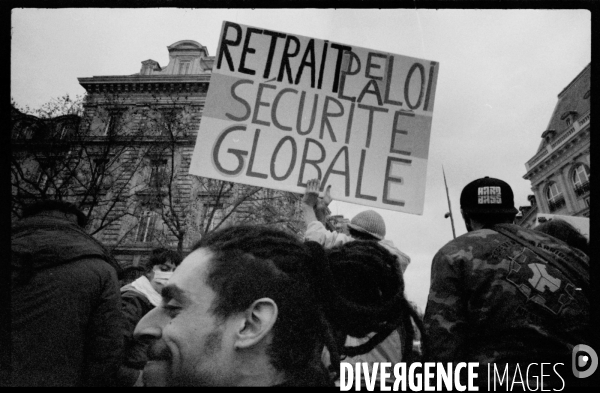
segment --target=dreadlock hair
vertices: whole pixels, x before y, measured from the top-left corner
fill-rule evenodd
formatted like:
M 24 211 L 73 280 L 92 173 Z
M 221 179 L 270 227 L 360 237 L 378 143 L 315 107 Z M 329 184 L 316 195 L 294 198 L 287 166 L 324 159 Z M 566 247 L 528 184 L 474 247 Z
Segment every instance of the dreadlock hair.
M 334 380 L 339 372 L 341 357 L 359 355 L 370 351 L 396 329 L 402 329 L 402 358 L 410 361 L 414 336 L 413 319 L 423 336 L 424 328 L 416 311 L 404 297 L 404 283 L 397 259 L 377 242 L 356 240 L 327 251 L 319 244 L 311 241 L 303 243 L 293 235 L 280 230 L 262 226 L 233 226 L 205 235 L 192 249 L 207 248 L 213 255 L 205 282 L 217 293 L 211 309 L 214 315 L 223 318 L 245 310 L 258 298 L 269 297 L 278 305 L 278 316 L 273 328 L 272 343 L 268 351 L 271 363 L 276 369 L 302 380 L 301 370 L 316 370 L 322 367 L 321 356 L 324 346 L 329 350 L 331 364 L 329 369 Z M 373 332 L 375 336 L 358 347 L 347 347 L 336 341 L 336 335 L 364 337 Z
M 213 254 L 205 282 L 217 293 L 211 309 L 215 316 L 224 318 L 247 309 L 257 298 L 268 297 L 278 305 L 278 316 L 273 328 L 272 342 L 267 352 L 274 368 L 295 379 L 309 381 L 307 370 L 321 376 L 324 384 L 330 384 L 329 376 L 323 366 L 320 358 L 324 346 L 334 347 L 333 333 L 318 301 L 321 295 L 316 278 L 318 267 L 323 265 L 324 251 L 318 243 L 304 244 L 294 235 L 280 230 L 262 226 L 233 226 L 207 234 L 191 249 L 206 248 Z
M 415 309 L 404 296 L 404 280 L 396 257 L 376 242 L 368 241 L 353 241 L 327 251 L 327 258 L 332 276 L 333 290 L 337 293 L 329 297 L 334 302 L 329 302 L 326 308 L 326 315 L 332 322 L 334 330 L 353 337 L 364 337 L 371 333 L 376 333 L 365 343 L 355 347 L 342 346 L 339 350 L 340 355 L 352 357 L 369 352 L 391 334 L 396 328 L 400 330 L 402 357 L 403 361 L 410 362 L 413 355 L 413 340 L 415 336 L 412 320 L 423 335 L 424 329 L 421 319 Z M 332 365 L 338 369 L 340 365 L 334 365 L 332 355 Z

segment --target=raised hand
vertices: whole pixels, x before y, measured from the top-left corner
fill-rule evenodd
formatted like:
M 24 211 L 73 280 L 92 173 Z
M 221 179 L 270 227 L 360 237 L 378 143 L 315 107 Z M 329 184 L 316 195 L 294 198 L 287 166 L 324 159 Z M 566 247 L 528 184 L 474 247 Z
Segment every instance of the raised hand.
M 309 179 L 307 183 L 306 191 L 302 201 L 305 204 L 312 207 L 316 206 L 318 199 L 320 180 L 318 179 Z

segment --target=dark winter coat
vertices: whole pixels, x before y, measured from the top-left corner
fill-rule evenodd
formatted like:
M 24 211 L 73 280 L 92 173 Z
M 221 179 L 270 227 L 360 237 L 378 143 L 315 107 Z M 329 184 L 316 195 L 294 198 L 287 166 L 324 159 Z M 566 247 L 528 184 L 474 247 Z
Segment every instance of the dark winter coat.
M 124 366 L 142 371 L 147 361 L 147 357 L 146 353 L 148 344 L 134 339 L 133 333 L 137 324 L 142 318 L 146 314 L 154 308 L 145 295 L 128 285 L 121 289 L 122 303 L 122 311 L 125 318 L 125 323 L 123 331 L 124 341 L 124 357 L 125 355 Z
M 9 384 L 15 386 L 113 386 L 122 355 L 123 340 L 121 331 L 122 321 L 117 271 L 119 267 L 103 246 L 75 224 L 67 220 L 54 217 L 34 216 L 20 221 L 11 228 L 11 369 Z

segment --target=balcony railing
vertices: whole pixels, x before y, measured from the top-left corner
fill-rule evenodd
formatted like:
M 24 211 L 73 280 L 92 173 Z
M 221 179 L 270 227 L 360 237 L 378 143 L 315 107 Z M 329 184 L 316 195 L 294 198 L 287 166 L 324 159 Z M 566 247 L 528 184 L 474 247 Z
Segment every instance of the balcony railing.
M 564 198 L 559 198 L 561 199 L 557 199 L 552 202 L 549 202 L 549 208 L 551 212 L 555 211 L 559 209 L 564 206 L 565 206 L 566 203 Z
M 589 181 L 586 181 L 586 182 L 576 185 L 574 190 L 577 197 L 580 197 L 586 194 L 590 189 L 590 185 Z

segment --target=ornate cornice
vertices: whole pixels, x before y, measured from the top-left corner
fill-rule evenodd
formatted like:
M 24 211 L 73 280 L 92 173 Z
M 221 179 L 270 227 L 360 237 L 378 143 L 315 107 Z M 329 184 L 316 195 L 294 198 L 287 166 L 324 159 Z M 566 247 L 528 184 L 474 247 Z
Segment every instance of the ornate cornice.
M 178 91 L 206 93 L 211 76 L 210 74 L 174 75 L 136 75 L 127 76 L 97 76 L 89 78 L 78 78 L 80 85 L 90 94 L 106 92 L 129 93 Z
M 581 135 L 587 132 L 589 135 L 590 121 L 590 111 L 585 114 L 571 126 L 569 127 L 548 144 L 545 147 L 526 163 L 527 174 L 523 177 L 527 179 L 530 172 L 534 171 L 539 166 L 543 166 L 544 161 L 553 155 L 559 150 L 563 149 L 565 145 L 572 142 L 572 140 L 580 138 Z M 544 131 L 544 135 L 548 132 L 554 130 Z
M 568 141 L 561 141 L 562 143 L 549 153 L 545 154 L 544 158 L 534 166 L 527 171 L 527 173 L 522 177 L 527 180 L 533 181 L 534 178 L 538 177 L 540 173 L 547 173 L 550 169 L 562 164 L 562 160 L 568 153 L 568 152 L 573 150 L 573 147 L 583 147 L 587 144 L 589 147 L 590 129 L 588 126 L 586 129 L 582 130 L 571 136 Z M 567 164 L 572 161 L 570 157 L 563 164 Z

